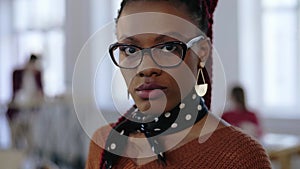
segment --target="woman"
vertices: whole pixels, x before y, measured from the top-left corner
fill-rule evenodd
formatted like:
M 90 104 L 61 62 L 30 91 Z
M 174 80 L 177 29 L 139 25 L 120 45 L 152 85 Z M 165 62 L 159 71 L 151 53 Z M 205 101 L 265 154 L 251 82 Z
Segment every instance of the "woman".
M 262 127 L 261 127 L 259 119 L 256 114 L 248 109 L 246 105 L 245 94 L 244 90 L 242 87 L 238 86 L 234 86 L 231 90 L 231 95 L 230 99 L 232 100 L 232 105 L 231 110 L 226 112 L 222 115 L 222 119 L 223 119 L 229 123 L 240 128 L 245 132 L 250 135 L 254 136 L 254 137 L 259 139 L 262 135 Z
M 31 54 L 29 59 L 23 68 L 14 70 L 12 78 L 12 100 L 8 106 L 7 115 L 10 125 L 11 129 L 12 141 L 14 148 L 24 148 L 21 140 L 25 138 L 27 146 L 25 146 L 28 151 L 33 148 L 32 131 L 32 118 L 37 111 L 41 105 L 43 101 L 44 94 L 42 80 L 42 72 L 38 69 L 37 64 L 39 60 L 38 56 L 34 54 Z
M 209 113 L 210 106 L 211 86 L 209 78 L 211 70 L 211 48 L 210 41 L 212 34 L 213 13 L 218 0 L 192 0 L 188 1 L 178 0 L 123 0 L 117 20 L 117 43 L 111 45 L 109 50 L 113 63 L 120 68 L 128 88 L 128 92 L 136 103 L 117 123 L 98 129 L 91 142 L 86 168 L 195 168 L 272 168 L 263 148 L 254 140 L 234 128 L 227 125 Z

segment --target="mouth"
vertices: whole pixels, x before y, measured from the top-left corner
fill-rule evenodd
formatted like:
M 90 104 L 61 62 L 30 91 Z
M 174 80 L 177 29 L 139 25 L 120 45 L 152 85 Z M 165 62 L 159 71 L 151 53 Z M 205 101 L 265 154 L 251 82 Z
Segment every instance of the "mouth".
M 138 96 L 143 99 L 155 99 L 160 97 L 164 95 L 167 89 L 167 87 L 159 85 L 155 83 L 144 83 L 135 89 L 135 92 L 136 90 Z

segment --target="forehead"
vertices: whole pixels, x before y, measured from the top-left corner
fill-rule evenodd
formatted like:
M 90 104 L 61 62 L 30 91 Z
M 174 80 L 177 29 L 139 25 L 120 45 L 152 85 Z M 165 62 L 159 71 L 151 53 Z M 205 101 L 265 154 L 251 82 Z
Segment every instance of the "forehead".
M 172 35 L 181 35 L 181 37 L 175 36 L 170 36 L 177 39 L 186 38 L 192 37 L 201 32 L 198 28 L 193 22 L 194 22 L 191 18 L 187 13 L 184 7 L 176 7 L 169 2 L 165 1 L 133 1 L 125 6 L 119 19 L 117 25 L 117 35 L 119 39 L 125 37 L 134 36 L 138 34 L 151 34 L 170 35 L 170 31 Z

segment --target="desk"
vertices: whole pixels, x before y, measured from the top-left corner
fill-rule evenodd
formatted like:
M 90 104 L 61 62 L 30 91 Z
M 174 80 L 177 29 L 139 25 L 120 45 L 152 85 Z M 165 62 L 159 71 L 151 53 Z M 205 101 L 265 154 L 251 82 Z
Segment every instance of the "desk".
M 300 137 L 292 135 L 282 134 L 269 133 L 262 137 L 262 143 L 266 149 L 271 160 L 278 160 L 280 163 L 282 169 L 291 169 L 291 157 L 294 155 L 300 155 Z
M 18 169 L 23 168 L 22 165 L 23 161 L 25 158 L 25 153 L 21 151 L 13 150 L 0 150 L 0 165 L 1 169 Z

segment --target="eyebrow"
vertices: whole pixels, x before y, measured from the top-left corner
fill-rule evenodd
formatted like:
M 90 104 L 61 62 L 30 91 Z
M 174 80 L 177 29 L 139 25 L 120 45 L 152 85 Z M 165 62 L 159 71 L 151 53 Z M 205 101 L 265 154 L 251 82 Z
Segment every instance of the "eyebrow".
M 137 43 L 140 41 L 138 40 L 132 36 L 122 35 L 120 38 L 121 41 L 128 41 L 132 42 Z

